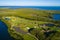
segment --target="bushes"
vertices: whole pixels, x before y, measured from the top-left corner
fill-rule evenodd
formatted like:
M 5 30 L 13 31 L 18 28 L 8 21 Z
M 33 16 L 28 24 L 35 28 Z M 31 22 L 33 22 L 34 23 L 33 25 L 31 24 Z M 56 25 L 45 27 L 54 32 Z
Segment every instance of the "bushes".
M 52 39 L 50 40 L 60 40 L 60 32 L 56 32 L 54 36 L 50 38 Z
M 37 29 L 33 29 L 29 31 L 30 33 L 40 40 L 60 40 L 60 32 L 59 32 L 55 30 L 56 31 L 48 29 L 51 31 L 46 30 L 45 32 L 42 28 L 42 30 Z
M 42 30 L 34 29 L 30 31 L 30 33 L 40 40 L 44 40 L 44 36 L 43 32 L 40 31 Z

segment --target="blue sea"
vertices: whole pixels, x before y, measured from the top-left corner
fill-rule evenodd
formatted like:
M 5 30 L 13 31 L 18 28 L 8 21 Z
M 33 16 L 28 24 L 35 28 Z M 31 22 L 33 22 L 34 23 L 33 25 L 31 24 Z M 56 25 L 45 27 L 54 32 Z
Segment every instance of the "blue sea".
M 0 6 L 0 8 L 9 8 L 13 9 L 20 8 L 30 8 L 37 9 L 48 10 L 60 10 L 60 6 Z
M 8 29 L 6 24 L 0 20 L 0 40 L 14 40 L 14 38 L 12 38 L 8 32 Z

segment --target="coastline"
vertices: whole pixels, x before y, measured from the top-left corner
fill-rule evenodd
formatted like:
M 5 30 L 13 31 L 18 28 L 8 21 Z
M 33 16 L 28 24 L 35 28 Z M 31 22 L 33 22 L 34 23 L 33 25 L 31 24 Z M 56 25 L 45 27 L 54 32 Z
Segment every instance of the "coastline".
M 49 20 L 52 18 L 48 18 L 52 16 L 52 14 L 54 14 L 58 13 L 56 11 L 49 11 L 45 10 L 44 12 L 44 10 L 40 10 L 28 9 L 14 9 L 13 11 L 8 9 L 9 10 L 4 10 L 4 9 L 1 11 L 5 11 L 0 14 L 2 16 L 0 16 L 2 21 L 7 25 L 9 34 L 12 35 L 10 36 L 16 38 L 14 39 L 19 39 L 21 36 L 22 40 L 24 37 L 24 40 L 29 39 L 30 40 L 29 38 L 32 38 L 30 39 L 32 40 L 36 40 L 35 37 L 30 36 L 32 35 L 24 34 L 20 33 L 21 29 L 18 33 L 15 29 L 12 28 L 13 26 L 19 28 L 20 27 L 23 31 L 27 32 L 29 30 L 27 29 L 34 28 L 40 30 L 44 30 L 39 26 L 45 27 L 44 24 L 48 23 L 52 23 L 56 22 L 53 20 Z M 51 28 L 47 26 L 45 29 L 49 28 Z M 9 24 L 9 21 L 8 23 L 9 19 L 11 19 L 10 22 Z M 8 20 L 4 19 L 7 18 L 8 18 Z M 15 24 L 12 26 L 10 25 Z M 59 15 L 60 13 L 58 11 Z M 11 22 L 13 24 L 10 24 Z M 13 14 L 12 15 L 12 13 L 13 13 Z M 55 23 L 55 24 L 56 24 L 57 23 Z M 17 24 L 17 25 L 16 26 L 16 24 Z M 51 29 L 52 31 L 52 28 Z M 53 28 L 53 30 L 54 30 L 54 29 Z M 22 38 L 22 36 L 23 36 L 23 37 Z M 56 13 L 55 13 L 55 12 L 56 12 Z M 27 38 L 27 37 L 28 37 L 28 38 Z

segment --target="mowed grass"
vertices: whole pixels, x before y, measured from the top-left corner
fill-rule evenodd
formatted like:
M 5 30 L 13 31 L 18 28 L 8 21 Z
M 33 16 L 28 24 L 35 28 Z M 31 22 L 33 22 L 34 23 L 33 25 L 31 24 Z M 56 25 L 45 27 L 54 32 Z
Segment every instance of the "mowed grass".
M 19 28 L 25 31 L 28 31 L 28 28 L 39 28 L 38 24 L 43 24 L 48 22 L 38 21 L 28 20 L 23 18 L 12 16 L 5 16 L 3 17 L 2 17 L 4 21 L 8 21 L 6 22 L 10 23 L 10 24 L 13 29 L 13 26 L 17 27 L 21 27 Z M 6 20 L 5 17 L 10 18 L 10 20 Z
M 20 27 L 22 30 L 25 30 L 25 29 L 24 29 L 25 27 L 24 27 L 25 25 L 24 24 L 30 25 L 28 23 L 31 22 L 32 23 L 34 21 L 26 20 L 27 19 L 19 18 L 19 17 L 14 17 L 14 16 L 4 16 L 4 17 L 2 17 L 2 21 L 3 21 L 7 24 L 10 22 L 10 24 L 6 26 L 8 26 L 8 29 L 10 29 L 11 27 L 14 27 L 10 25 L 14 25 L 15 27 L 18 27 L 18 25 L 20 25 Z M 21 34 L 21 36 L 24 38 L 24 40 L 36 40 L 36 38 L 34 38 L 34 37 L 28 34 L 21 34 L 22 33 L 16 32 L 16 33 L 19 33 L 19 36 Z M 7 17 L 10 18 L 10 20 L 6 20 L 5 17 Z M 12 36 L 16 37 L 16 35 L 14 34 L 13 35 L 10 33 Z M 27 26 L 31 28 L 33 27 L 31 23 L 31 26 Z M 22 24 L 21 26 L 20 24 Z M 14 29 L 12 28 L 12 30 Z M 13 23 L 11 24 L 11 23 Z M 18 24 L 16 25 L 16 24 Z M 6 22 L 7 22 L 7 23 Z M 24 25 L 24 26 L 23 25 Z M 11 27 L 10 26 L 11 26 Z M 32 27 L 31 27 L 32 26 Z M 26 30 L 27 31 L 27 30 Z M 15 32 L 15 31 L 14 31 Z M 14 36 L 15 35 L 15 36 Z

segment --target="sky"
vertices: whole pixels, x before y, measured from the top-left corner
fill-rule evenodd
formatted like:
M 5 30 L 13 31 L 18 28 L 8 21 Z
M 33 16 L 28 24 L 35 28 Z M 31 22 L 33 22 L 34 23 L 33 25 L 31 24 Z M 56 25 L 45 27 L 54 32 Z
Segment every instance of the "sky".
M 0 0 L 0 6 L 60 6 L 60 0 Z

